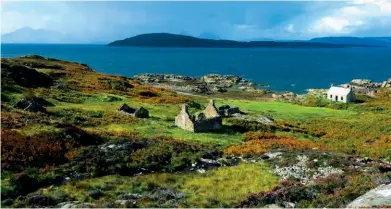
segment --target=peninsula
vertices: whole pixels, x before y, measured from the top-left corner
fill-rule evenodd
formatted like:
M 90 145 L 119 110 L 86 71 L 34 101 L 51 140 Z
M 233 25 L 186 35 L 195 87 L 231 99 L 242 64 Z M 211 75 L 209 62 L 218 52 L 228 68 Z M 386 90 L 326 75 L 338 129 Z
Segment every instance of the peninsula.
M 223 40 L 216 40 L 210 39 L 198 38 L 191 36 L 174 34 L 166 33 L 151 33 L 147 34 L 143 34 L 121 40 L 119 40 L 109 43 L 108 46 L 121 46 L 144 47 L 176 47 L 199 48 L 333 48 L 356 47 L 370 47 L 366 45 L 342 44 L 334 44 L 314 42 L 292 41 L 283 42 L 269 41 L 251 41 L 247 42 L 245 41 Z

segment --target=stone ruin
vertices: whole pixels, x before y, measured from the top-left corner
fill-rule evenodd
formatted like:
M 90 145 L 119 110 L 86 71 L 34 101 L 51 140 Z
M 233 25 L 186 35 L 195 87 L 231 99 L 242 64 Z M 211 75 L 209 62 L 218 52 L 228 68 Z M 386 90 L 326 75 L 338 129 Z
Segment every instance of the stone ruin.
M 224 106 L 220 106 L 218 109 L 219 114 L 223 117 L 230 117 L 234 116 L 238 114 L 242 114 L 242 113 L 239 108 L 239 107 L 232 106 L 228 105 L 222 105 Z
M 146 109 L 142 107 L 136 109 L 129 106 L 125 103 L 123 104 L 122 104 L 118 110 L 118 111 L 134 117 L 139 118 L 149 118 L 149 111 Z
M 183 104 L 182 109 L 179 114 L 175 118 L 175 125 L 185 130 L 193 132 L 208 132 L 222 129 L 222 117 L 219 113 L 215 106 L 214 100 L 210 100 L 208 105 L 202 112 L 198 112 L 194 115 L 189 115 L 188 108 L 187 104 Z

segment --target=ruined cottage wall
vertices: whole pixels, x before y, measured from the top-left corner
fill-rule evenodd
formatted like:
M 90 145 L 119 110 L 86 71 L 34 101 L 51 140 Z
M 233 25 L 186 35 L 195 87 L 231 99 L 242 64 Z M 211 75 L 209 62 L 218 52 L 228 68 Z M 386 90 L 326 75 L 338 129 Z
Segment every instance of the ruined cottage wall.
M 212 118 L 208 118 L 200 121 L 196 121 L 194 124 L 194 132 L 206 132 L 211 131 L 218 130 L 222 128 L 222 118 L 220 117 L 216 117 Z
M 218 112 L 216 107 L 215 106 L 214 100 L 210 100 L 208 105 L 203 112 L 206 117 L 206 118 L 221 117 L 221 116 Z
M 206 109 L 202 112 L 205 117 L 202 117 L 198 118 L 190 115 L 186 104 L 183 105 L 181 111 L 175 118 L 175 125 L 185 130 L 195 132 L 206 132 L 211 131 L 218 130 L 222 128 L 222 118 L 215 107 L 214 103 L 212 99 Z
M 175 125 L 185 130 L 191 131 L 193 132 L 195 131 L 194 122 L 192 118 L 189 113 L 186 105 L 183 105 L 182 108 L 181 112 L 175 118 Z

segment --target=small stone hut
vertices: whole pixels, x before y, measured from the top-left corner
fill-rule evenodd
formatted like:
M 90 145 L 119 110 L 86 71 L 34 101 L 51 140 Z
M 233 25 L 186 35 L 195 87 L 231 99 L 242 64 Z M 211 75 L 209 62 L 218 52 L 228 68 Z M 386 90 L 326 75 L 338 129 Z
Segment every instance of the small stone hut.
M 210 100 L 208 105 L 202 112 L 198 112 L 194 115 L 189 114 L 187 105 L 183 104 L 180 112 L 175 118 L 175 125 L 185 130 L 193 132 L 208 132 L 218 130 L 222 128 L 222 117 L 219 113 L 214 104 L 214 100 Z
M 149 111 L 146 109 L 142 107 L 136 109 L 129 106 L 125 103 L 123 104 L 122 104 L 118 110 L 120 112 L 124 113 L 133 117 L 140 118 L 149 118 Z

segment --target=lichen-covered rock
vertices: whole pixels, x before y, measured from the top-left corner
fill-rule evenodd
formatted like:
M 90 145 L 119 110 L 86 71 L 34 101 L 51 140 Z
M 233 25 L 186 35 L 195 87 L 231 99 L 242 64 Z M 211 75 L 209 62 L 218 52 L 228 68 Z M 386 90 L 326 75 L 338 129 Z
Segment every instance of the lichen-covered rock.
M 66 202 L 60 203 L 56 205 L 56 208 L 96 208 L 96 205 L 92 203 L 88 203 L 84 202 L 84 203 L 77 201 L 69 201 L 71 202 Z
M 371 190 L 365 194 L 359 197 L 349 204 L 348 203 L 347 208 L 374 208 L 391 207 L 391 184 L 387 184 L 389 185 L 383 185 L 379 186 L 376 188 Z

